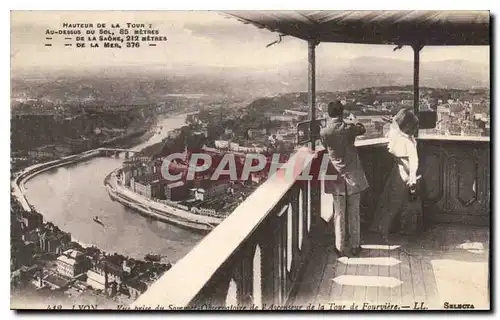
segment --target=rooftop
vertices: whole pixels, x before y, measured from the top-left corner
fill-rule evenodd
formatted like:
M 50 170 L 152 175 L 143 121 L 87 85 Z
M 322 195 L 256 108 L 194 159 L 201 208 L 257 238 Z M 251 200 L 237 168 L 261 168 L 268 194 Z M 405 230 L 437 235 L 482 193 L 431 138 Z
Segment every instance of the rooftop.
M 174 183 L 167 184 L 167 188 L 171 189 L 173 188 L 180 187 L 185 185 L 185 182 L 181 180 L 180 181 L 172 182 Z
M 66 256 L 73 259 L 77 259 L 79 257 L 83 255 L 82 253 L 76 250 L 72 249 L 71 249 L 64 252 L 62 253 Z
M 43 280 L 48 283 L 56 286 L 60 288 L 62 288 L 68 285 L 69 281 L 62 277 L 57 275 L 58 274 L 51 274 L 47 276 L 43 279 Z
M 58 257 L 57 260 L 72 266 L 76 264 L 76 260 L 71 258 L 66 257 L 68 256 L 62 255 Z
M 126 284 L 127 285 L 141 292 L 145 292 L 147 289 L 147 285 L 143 282 L 139 280 L 129 280 L 131 281 L 127 281 Z

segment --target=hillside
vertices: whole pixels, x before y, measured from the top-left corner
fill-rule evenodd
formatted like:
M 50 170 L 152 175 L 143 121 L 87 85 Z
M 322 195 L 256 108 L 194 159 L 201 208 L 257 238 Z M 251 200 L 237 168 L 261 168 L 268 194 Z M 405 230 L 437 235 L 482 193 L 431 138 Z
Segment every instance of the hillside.
M 194 69 L 187 66 L 180 66 L 174 69 L 165 69 L 157 66 L 125 67 L 119 69 L 89 70 L 84 74 L 74 74 L 69 71 L 60 71 L 48 72 L 43 70 L 27 71 L 18 71 L 13 74 L 11 93 L 13 98 L 27 96 L 31 98 L 46 99 L 84 103 L 90 101 L 119 104 L 138 104 L 161 103 L 169 100 L 169 94 L 204 94 L 210 97 L 225 97 L 243 99 L 271 96 L 281 93 L 303 91 L 307 90 L 307 61 L 302 63 L 284 66 L 270 70 L 261 70 L 238 68 L 208 67 L 201 69 Z M 411 61 L 366 56 L 348 60 L 325 61 L 317 64 L 317 90 L 333 91 L 358 89 L 368 87 L 412 84 L 413 78 L 413 66 Z M 421 64 L 421 86 L 466 89 L 484 87 L 489 88 L 489 65 L 459 60 L 446 60 Z

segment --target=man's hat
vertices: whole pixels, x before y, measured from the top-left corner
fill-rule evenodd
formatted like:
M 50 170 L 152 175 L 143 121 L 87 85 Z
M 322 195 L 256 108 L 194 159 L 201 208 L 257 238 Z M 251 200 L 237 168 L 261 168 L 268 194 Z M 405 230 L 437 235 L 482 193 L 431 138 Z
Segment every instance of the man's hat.
M 328 114 L 332 117 L 343 115 L 344 107 L 339 99 L 335 101 L 331 102 L 328 105 Z

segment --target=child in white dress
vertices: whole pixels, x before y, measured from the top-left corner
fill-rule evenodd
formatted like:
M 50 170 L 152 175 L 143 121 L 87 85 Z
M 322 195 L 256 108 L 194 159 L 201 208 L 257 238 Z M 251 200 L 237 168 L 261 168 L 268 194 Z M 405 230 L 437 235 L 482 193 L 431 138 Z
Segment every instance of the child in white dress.
M 386 182 L 384 190 L 379 199 L 372 224 L 370 229 L 380 234 L 383 238 L 387 238 L 393 226 L 396 225 L 396 217 L 400 216 L 399 224 L 400 230 L 406 233 L 412 233 L 418 228 L 421 221 L 420 214 L 415 215 L 415 211 L 411 208 L 416 206 L 411 203 L 417 198 L 412 195 L 416 190 L 418 166 L 419 162 L 417 150 L 417 144 L 414 136 L 418 128 L 418 119 L 412 111 L 403 109 L 399 111 L 394 118 L 389 131 L 387 135 L 389 139 L 388 150 L 393 156 L 394 164 L 393 168 Z

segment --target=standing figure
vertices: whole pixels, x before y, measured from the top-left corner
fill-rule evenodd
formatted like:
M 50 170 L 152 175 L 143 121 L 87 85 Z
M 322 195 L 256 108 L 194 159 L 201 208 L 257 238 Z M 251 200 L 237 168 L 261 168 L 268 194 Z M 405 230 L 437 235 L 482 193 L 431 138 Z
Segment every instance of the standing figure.
M 331 119 L 325 128 L 320 133 L 322 142 L 329 152 L 330 163 L 337 172 L 339 177 L 337 181 L 325 181 L 325 192 L 333 195 L 335 239 L 335 245 L 339 255 L 343 256 L 351 254 L 357 256 L 360 252 L 360 193 L 368 188 L 368 183 L 356 150 L 354 144 L 356 136 L 364 134 L 366 130 L 363 125 L 359 123 L 355 125 L 346 123 L 343 118 L 343 114 L 344 108 L 340 101 L 328 103 L 328 114 Z M 349 239 L 349 245 L 346 245 L 347 236 Z
M 386 241 L 390 232 L 396 221 L 396 217 L 400 216 L 399 225 L 406 231 L 417 228 L 418 221 L 409 216 L 414 213 L 409 210 L 415 200 L 414 195 L 416 191 L 417 173 L 419 162 L 417 150 L 417 144 L 414 136 L 418 129 L 418 118 L 412 111 L 405 109 L 401 109 L 394 117 L 389 131 L 387 135 L 389 139 L 388 150 L 393 156 L 394 164 L 378 202 L 371 227 L 371 231 L 378 232 Z M 411 224 L 405 223 L 411 220 L 414 221 Z

